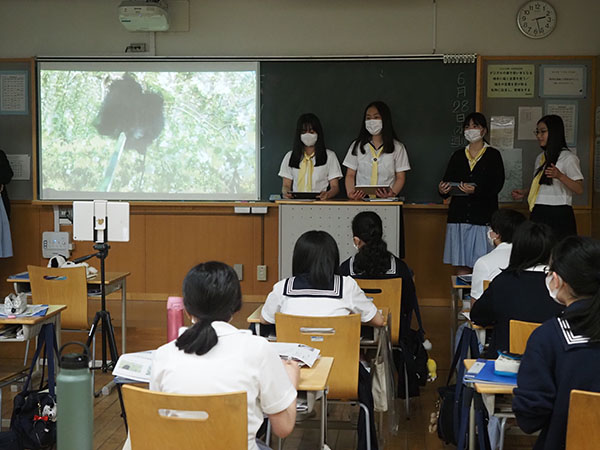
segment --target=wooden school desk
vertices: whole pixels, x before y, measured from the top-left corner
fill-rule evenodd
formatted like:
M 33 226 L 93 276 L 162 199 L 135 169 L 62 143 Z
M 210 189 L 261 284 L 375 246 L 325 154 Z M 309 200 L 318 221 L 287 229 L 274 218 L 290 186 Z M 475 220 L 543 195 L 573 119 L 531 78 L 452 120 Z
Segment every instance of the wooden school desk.
M 504 431 L 507 418 L 515 418 L 514 413 L 510 412 L 505 412 L 495 413 L 495 395 L 512 395 L 513 391 L 516 386 L 509 384 L 475 383 L 472 384 L 476 392 L 482 395 L 483 403 L 492 414 L 499 418 L 501 423 L 500 445 L 499 448 L 503 449 Z M 470 410 L 469 421 L 469 450 L 475 450 L 476 446 L 475 442 L 475 416 L 474 403 L 472 399 Z M 464 364 L 467 372 L 476 361 L 475 359 L 465 359 Z
M 122 344 L 121 353 L 126 353 L 126 279 L 130 274 L 130 272 L 106 272 L 105 277 L 105 285 L 106 295 L 121 290 L 121 305 L 122 319 L 121 334 Z M 7 282 L 13 283 L 16 292 L 30 292 L 28 272 L 23 272 L 18 274 L 9 276 Z M 87 279 L 88 289 L 88 296 L 95 298 L 100 297 L 100 292 L 101 276 L 99 272 L 96 276 Z
M 42 325 L 49 323 L 53 323 L 55 327 L 57 345 L 60 347 L 60 338 L 61 322 L 60 320 L 61 312 L 67 308 L 65 305 L 50 305 L 45 315 L 39 316 L 10 318 L 0 318 L 0 326 L 5 325 L 21 325 L 23 328 L 23 337 L 6 339 L 0 339 L 0 343 L 7 342 L 22 342 L 34 338 L 38 335 Z M 2 425 L 2 387 L 15 382 L 26 377 L 28 368 L 23 366 L 23 368 L 0 378 L 0 428 Z

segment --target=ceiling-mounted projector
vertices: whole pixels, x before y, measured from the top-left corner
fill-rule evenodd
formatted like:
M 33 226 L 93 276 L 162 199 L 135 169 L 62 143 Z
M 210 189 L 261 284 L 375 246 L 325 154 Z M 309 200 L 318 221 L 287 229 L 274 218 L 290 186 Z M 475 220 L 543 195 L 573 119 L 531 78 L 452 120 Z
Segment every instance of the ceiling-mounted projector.
M 119 8 L 119 19 L 122 25 L 129 31 L 166 31 L 169 29 L 168 12 L 168 6 L 164 0 L 125 0 L 120 3 Z

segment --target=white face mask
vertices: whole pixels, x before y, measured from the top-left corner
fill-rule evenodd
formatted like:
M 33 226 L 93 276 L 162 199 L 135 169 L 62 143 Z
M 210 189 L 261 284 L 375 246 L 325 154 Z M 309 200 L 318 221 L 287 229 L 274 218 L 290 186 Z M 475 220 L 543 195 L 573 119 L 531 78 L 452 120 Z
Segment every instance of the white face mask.
M 464 131 L 464 134 L 465 138 L 468 142 L 472 143 L 480 141 L 483 137 L 481 133 L 481 130 L 477 129 L 468 129 Z
M 314 133 L 305 133 L 301 134 L 300 138 L 302 142 L 305 146 L 310 147 L 314 146 L 318 139 L 318 134 Z
M 378 119 L 375 119 L 371 120 L 366 120 L 365 122 L 365 126 L 368 132 L 372 135 L 377 135 L 381 133 L 383 125 L 382 124 L 382 120 Z
M 560 287 L 558 289 L 554 290 L 551 289 L 550 284 L 552 280 L 553 276 L 553 273 L 550 273 L 546 276 L 545 281 L 546 287 L 551 298 L 557 303 L 561 305 L 563 305 L 563 304 L 557 297 Z

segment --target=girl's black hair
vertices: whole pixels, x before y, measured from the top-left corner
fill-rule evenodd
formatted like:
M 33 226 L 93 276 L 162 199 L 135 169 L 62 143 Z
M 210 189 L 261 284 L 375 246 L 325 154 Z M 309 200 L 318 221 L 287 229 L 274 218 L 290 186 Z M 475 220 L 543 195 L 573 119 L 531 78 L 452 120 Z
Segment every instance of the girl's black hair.
M 196 319 L 196 323 L 186 330 L 176 341 L 177 347 L 187 353 L 194 353 L 198 355 L 202 355 L 210 351 L 218 342 L 217 334 L 211 325 L 212 321 L 229 321 L 235 312 L 239 311 L 242 305 L 240 284 L 235 271 L 229 266 L 221 262 L 212 261 L 199 264 L 190 270 L 183 281 L 183 295 L 185 308 L 189 315 Z
M 306 275 L 311 286 L 316 289 L 326 289 L 331 288 L 334 275 L 339 273 L 339 252 L 337 244 L 331 235 L 324 231 L 313 230 L 303 233 L 296 242 L 293 253 L 292 270 L 294 276 L 302 275 Z
M 297 121 L 293 144 L 292 154 L 289 163 L 289 167 L 298 168 L 303 157 L 305 146 L 301 140 L 300 135 L 305 132 L 311 129 L 317 133 L 317 140 L 315 144 L 315 166 L 320 166 L 326 164 L 327 158 L 325 140 L 323 129 L 320 121 L 316 115 L 312 113 L 307 113 L 300 115 Z
M 495 233 L 499 234 L 502 242 L 508 243 L 512 242 L 514 233 L 518 226 L 522 224 L 526 219 L 524 215 L 516 210 L 508 209 L 497 209 L 492 215 L 490 223 L 490 227 Z
M 391 254 L 387 249 L 387 244 L 382 238 L 383 231 L 381 218 L 375 212 L 365 211 L 358 214 L 353 218 L 352 225 L 353 236 L 358 237 L 364 244 L 355 256 L 353 266 L 354 272 L 361 275 L 376 276 L 385 274 L 390 267 L 390 258 Z
M 562 118 L 557 115 L 545 115 L 536 124 L 544 123 L 547 127 L 548 131 L 547 145 L 543 147 L 545 156 L 545 164 L 537 168 L 534 176 L 551 165 L 556 164 L 561 152 L 568 149 L 565 136 L 564 125 Z M 543 173 L 540 179 L 540 184 L 551 185 L 553 181 Z
M 463 130 L 470 125 L 471 120 L 475 125 L 484 128 L 486 133 L 488 132 L 488 126 L 486 117 L 482 113 L 476 112 L 472 112 L 466 116 L 463 122 Z M 482 138 L 484 142 L 487 142 L 485 138 L 485 133 Z
M 394 140 L 398 140 L 396 133 L 393 126 L 390 108 L 382 101 L 375 101 L 369 104 L 368 104 L 364 111 L 359 134 L 353 144 L 352 151 L 353 156 L 357 154 L 357 149 L 359 149 L 363 155 L 365 152 L 364 146 L 372 140 L 372 135 L 367 131 L 365 121 L 367 110 L 371 107 L 376 107 L 381 117 L 382 123 L 383 153 L 393 153 L 394 149 Z
M 586 336 L 594 343 L 600 342 L 600 241 L 587 237 L 569 236 L 560 242 L 552 252 L 550 270 L 559 275 L 570 288 L 573 296 L 578 299 L 588 298 L 593 300 L 586 308 L 579 308 L 575 311 L 568 311 L 564 312 L 564 318 L 568 320 L 574 334 Z
M 512 241 L 512 248 L 508 267 L 504 270 L 516 272 L 520 272 L 536 265 L 544 265 L 548 264 L 553 246 L 555 245 L 555 237 L 549 225 L 526 221 L 518 226 L 514 233 Z

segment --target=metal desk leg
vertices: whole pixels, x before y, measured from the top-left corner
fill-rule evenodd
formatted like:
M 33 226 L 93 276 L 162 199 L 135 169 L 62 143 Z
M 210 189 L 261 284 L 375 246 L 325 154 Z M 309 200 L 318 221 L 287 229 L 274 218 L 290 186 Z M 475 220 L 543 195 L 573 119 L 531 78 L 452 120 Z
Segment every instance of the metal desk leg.
M 321 401 L 321 428 L 320 445 L 320 449 L 325 449 L 325 445 L 327 432 L 327 389 L 322 391 L 323 393 Z
M 122 345 L 121 354 L 126 353 L 126 280 L 124 277 L 121 282 L 122 304 Z
M 474 400 L 474 396 L 471 402 L 469 414 L 469 450 L 474 450 L 476 449 L 475 442 L 475 417 Z

